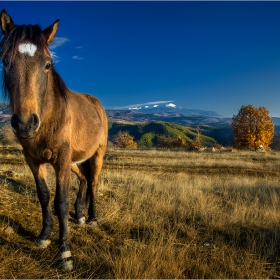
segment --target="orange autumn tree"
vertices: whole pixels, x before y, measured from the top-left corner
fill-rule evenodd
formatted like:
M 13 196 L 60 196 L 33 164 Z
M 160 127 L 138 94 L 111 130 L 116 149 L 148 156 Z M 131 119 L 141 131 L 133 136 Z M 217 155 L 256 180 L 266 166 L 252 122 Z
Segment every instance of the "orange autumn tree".
M 237 148 L 256 148 L 262 145 L 263 147 L 268 148 L 271 143 L 274 133 L 274 126 L 271 118 L 267 109 L 263 107 L 256 108 L 252 105 L 245 106 L 243 105 L 236 116 L 233 116 L 232 120 L 232 124 L 234 136 L 234 143 Z
M 117 147 L 124 148 L 137 148 L 137 144 L 138 143 L 134 142 L 134 137 L 129 134 L 128 131 L 119 131 L 113 138 L 113 142 Z

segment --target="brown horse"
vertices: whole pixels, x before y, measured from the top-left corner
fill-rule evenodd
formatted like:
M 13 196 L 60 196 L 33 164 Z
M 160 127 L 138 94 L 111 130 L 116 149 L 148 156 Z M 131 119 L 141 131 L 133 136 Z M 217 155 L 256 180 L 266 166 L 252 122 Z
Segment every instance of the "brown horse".
M 3 36 L 0 45 L 0 53 L 4 69 L 3 83 L 6 94 L 9 99 L 12 112 L 11 124 L 15 134 L 23 148 L 25 158 L 34 176 L 38 195 L 42 209 L 42 230 L 37 240 L 38 247 L 46 248 L 49 244 L 53 224 L 50 205 L 50 192 L 46 183 L 46 163 L 50 163 L 54 168 L 56 175 L 55 211 L 58 216 L 59 226 L 60 260 L 64 269 L 69 272 L 73 267 L 73 261 L 70 250 L 68 232 L 68 194 L 71 181 L 71 170 L 80 178 L 80 185 L 78 195 L 75 204 L 76 217 L 79 224 L 86 223 L 82 205 L 87 204 L 88 223 L 96 222 L 95 209 L 95 199 L 98 177 L 102 167 L 107 140 L 107 118 L 105 112 L 98 99 L 90 95 L 76 93 L 69 90 L 54 68 L 52 58 L 48 46 L 53 41 L 58 28 L 59 19 L 43 31 L 38 25 L 16 25 L 6 11 L 2 10 L 0 17 Z

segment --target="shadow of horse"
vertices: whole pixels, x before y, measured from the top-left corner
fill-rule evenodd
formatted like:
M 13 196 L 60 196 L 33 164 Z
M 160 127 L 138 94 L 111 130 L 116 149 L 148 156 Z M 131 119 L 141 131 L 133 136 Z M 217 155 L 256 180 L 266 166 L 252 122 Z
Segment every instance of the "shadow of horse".
M 9 189 L 19 194 L 24 195 L 29 195 L 37 198 L 37 195 L 35 187 L 29 186 L 17 180 L 10 178 L 8 177 L 10 176 L 0 175 L 0 182 L 3 181 L 8 185 Z
M 26 240 L 28 240 L 32 242 L 35 242 L 36 240 L 36 236 L 30 231 L 29 231 L 22 226 L 21 223 L 18 222 L 13 219 L 12 220 L 9 216 L 3 215 L 0 214 L 0 223 L 4 225 L 8 225 L 5 227 L 9 227 L 8 226 L 12 228 L 14 232 L 22 237 Z M 30 248 L 26 248 L 27 251 L 30 252 Z M 3 239 L 3 235 L 1 238 Z

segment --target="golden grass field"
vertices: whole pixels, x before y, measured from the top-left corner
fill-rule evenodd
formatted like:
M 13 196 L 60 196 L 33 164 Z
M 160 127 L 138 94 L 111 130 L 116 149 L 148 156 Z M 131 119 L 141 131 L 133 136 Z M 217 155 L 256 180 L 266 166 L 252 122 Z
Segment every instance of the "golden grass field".
M 41 229 L 41 212 L 32 175 L 23 158 L 20 147 L 0 147 L 0 183 L 1 187 L 0 206 L 0 278 L 162 278 L 280 278 L 280 153 L 276 152 L 259 153 L 253 152 L 231 152 L 200 153 L 181 151 L 137 150 L 128 150 L 108 149 L 100 179 L 99 193 L 97 201 L 98 227 L 81 226 L 75 224 L 73 205 L 77 194 L 78 183 L 74 173 L 70 192 L 71 200 L 69 221 L 72 253 L 74 257 L 74 270 L 70 273 L 64 273 L 55 264 L 55 256 L 58 250 L 58 225 L 56 217 L 51 246 L 43 251 L 35 247 L 35 241 Z M 49 166 L 50 173 L 48 181 L 54 199 L 55 182 L 52 170 Z

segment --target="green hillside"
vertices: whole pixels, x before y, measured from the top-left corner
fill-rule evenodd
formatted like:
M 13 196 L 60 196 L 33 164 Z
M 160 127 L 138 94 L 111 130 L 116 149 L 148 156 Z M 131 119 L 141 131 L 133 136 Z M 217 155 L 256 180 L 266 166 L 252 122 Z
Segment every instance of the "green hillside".
M 151 122 L 146 124 L 137 124 L 133 125 L 129 124 L 111 123 L 109 125 L 109 140 L 116 134 L 120 131 L 128 131 L 130 135 L 132 135 L 139 146 L 153 147 L 157 145 L 157 136 L 164 136 L 168 138 L 173 138 L 179 136 L 187 142 L 194 139 L 197 134 L 195 131 L 183 126 L 177 124 L 171 123 L 155 122 Z M 217 142 L 212 138 L 207 136 L 201 135 L 201 139 L 204 146 L 212 146 Z

